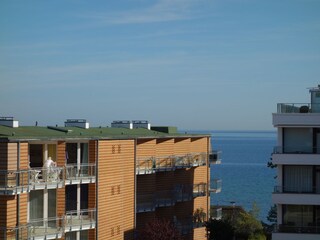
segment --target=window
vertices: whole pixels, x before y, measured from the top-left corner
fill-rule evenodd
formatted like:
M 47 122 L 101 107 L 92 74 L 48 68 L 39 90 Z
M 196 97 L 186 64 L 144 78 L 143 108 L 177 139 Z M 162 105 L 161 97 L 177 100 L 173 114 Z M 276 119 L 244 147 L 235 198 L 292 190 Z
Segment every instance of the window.
M 284 140 L 283 144 L 284 148 L 284 153 L 312 153 L 313 151 L 313 133 L 312 128 L 284 128 Z
M 309 205 L 283 205 L 283 224 L 291 226 L 303 227 L 312 226 L 314 225 L 313 220 L 314 211 L 314 207 Z
M 284 180 L 283 178 L 284 191 L 287 192 L 294 192 L 309 193 L 313 192 L 313 167 L 311 166 L 284 166 L 283 169 L 283 174 Z

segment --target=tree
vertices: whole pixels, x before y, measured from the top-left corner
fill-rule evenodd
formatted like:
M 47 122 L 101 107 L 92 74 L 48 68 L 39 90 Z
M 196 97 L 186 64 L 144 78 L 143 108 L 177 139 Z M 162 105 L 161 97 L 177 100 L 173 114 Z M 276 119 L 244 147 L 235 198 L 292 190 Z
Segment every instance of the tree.
M 273 225 L 277 224 L 277 207 L 278 206 L 275 205 L 271 206 L 271 207 L 268 213 L 267 220 Z
M 140 232 L 139 231 L 139 235 L 138 239 L 141 240 L 151 240 L 149 239 L 156 240 L 181 240 L 183 239 L 179 231 L 175 228 L 174 224 L 170 221 L 163 219 L 157 219 L 157 218 L 152 221 L 151 221 L 146 224 L 144 229 Z

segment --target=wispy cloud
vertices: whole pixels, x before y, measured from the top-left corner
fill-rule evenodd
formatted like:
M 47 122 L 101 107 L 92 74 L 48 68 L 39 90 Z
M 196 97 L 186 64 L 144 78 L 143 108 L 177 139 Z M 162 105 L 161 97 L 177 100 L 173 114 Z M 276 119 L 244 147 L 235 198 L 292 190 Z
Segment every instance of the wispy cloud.
M 85 16 L 85 17 L 93 19 L 101 24 L 137 24 L 146 23 L 165 22 L 191 19 L 201 16 L 195 13 L 195 6 L 204 3 L 204 0 L 159 0 L 154 4 L 148 7 L 140 9 L 121 11 L 123 12 L 105 13 L 96 13 Z

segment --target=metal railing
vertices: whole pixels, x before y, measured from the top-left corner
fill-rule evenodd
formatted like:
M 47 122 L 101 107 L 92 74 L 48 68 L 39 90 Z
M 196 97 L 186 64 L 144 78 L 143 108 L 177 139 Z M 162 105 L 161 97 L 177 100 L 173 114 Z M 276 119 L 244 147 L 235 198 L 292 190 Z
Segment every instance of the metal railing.
M 95 227 L 96 221 L 96 209 L 83 209 L 79 211 L 67 211 L 65 217 L 64 222 L 65 220 L 64 227 L 66 232 L 68 231 L 72 231 L 82 229 L 90 229 Z
M 320 148 L 307 146 L 275 146 L 273 150 L 273 154 L 320 154 Z
M 0 170 L 0 195 L 11 195 L 23 193 L 28 192 L 32 190 L 61 188 L 65 184 L 73 184 L 90 183 L 95 182 L 96 176 L 96 164 L 83 164 L 81 165 L 68 165 L 64 167 L 37 168 L 33 168 L 24 170 Z
M 213 150 L 209 155 L 209 163 L 212 164 L 220 164 L 221 162 L 221 157 L 222 151 Z
M 313 234 L 317 233 L 318 235 L 320 232 L 320 224 L 316 225 L 316 223 L 309 223 L 310 226 L 296 226 L 287 224 L 283 224 L 275 225 L 275 232 L 284 233 L 298 233 Z
M 320 194 L 320 186 L 275 186 L 274 189 L 274 193 L 297 193 L 314 194 Z
M 217 193 L 221 191 L 222 187 L 222 180 L 220 179 L 214 179 L 211 181 L 210 192 Z
M 92 163 L 94 164 L 79 164 L 81 165 L 74 164 L 70 164 L 66 165 L 65 169 L 66 171 L 66 182 L 69 184 L 87 182 L 92 183 L 90 182 L 95 182 L 96 174 L 96 164 Z
M 320 104 L 302 103 L 278 103 L 277 106 L 277 113 L 320 113 Z
M 0 239 L 14 240 L 37 239 L 57 239 L 63 236 L 64 232 L 89 229 L 95 228 L 96 224 L 96 209 L 85 209 L 78 211 L 69 211 L 63 216 L 59 217 L 55 217 L 43 219 L 36 219 L 32 220 L 27 224 L 16 227 L 8 228 L 4 228 L 0 229 Z
M 212 209 L 211 214 L 211 218 L 214 219 L 218 220 L 222 218 L 222 209 L 221 207 L 217 207 L 219 208 Z
M 154 211 L 158 207 L 172 206 L 179 202 L 189 201 L 194 198 L 202 196 L 206 196 L 207 192 L 207 183 L 200 183 L 198 184 L 180 184 L 175 186 L 173 190 L 168 190 L 156 191 L 155 193 L 145 194 L 137 194 L 137 201 L 136 210 L 138 213 L 143 212 L 147 212 Z
M 188 168 L 200 166 L 205 166 L 206 164 L 207 158 L 207 154 L 205 153 L 193 153 L 181 156 L 176 155 L 159 157 L 152 157 L 144 159 L 138 159 L 136 162 L 136 173 L 137 175 L 142 174 L 151 174 L 157 172 L 169 171 L 173 171 L 176 169 L 184 168 Z

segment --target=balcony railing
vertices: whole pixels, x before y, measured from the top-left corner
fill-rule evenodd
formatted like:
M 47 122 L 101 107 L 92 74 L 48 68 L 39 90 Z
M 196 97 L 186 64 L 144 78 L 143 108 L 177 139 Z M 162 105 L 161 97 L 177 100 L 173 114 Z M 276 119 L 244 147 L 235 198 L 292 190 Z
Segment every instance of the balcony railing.
M 278 103 L 277 106 L 277 113 L 319 113 L 320 111 L 320 104 L 302 103 Z
M 221 164 L 221 156 L 222 152 L 220 151 L 212 151 L 209 155 L 209 163 L 212 164 Z
M 153 194 L 140 194 L 138 195 L 137 196 L 137 202 L 136 209 L 137 213 L 146 212 L 155 211 L 156 203 L 155 199 L 155 195 Z
M 32 220 L 27 224 L 12 228 L 0 229 L 0 239 L 16 240 L 35 239 L 59 239 L 63 236 L 64 232 L 74 231 L 81 230 L 85 230 L 95 228 L 96 224 L 96 209 L 86 209 L 84 210 L 76 211 L 72 211 L 66 212 L 66 215 L 59 217 L 55 217 L 44 219 L 36 219 Z
M 222 209 L 223 208 L 220 207 L 212 209 L 211 214 L 211 218 L 213 219 L 220 220 L 222 217 Z
M 74 184 L 89 183 L 93 183 L 95 182 L 96 174 L 96 164 L 79 164 L 81 165 L 73 164 L 69 164 L 65 166 L 66 172 L 66 184 Z
M 273 150 L 273 154 L 320 154 L 320 148 L 307 146 L 275 146 Z
M 137 203 L 136 210 L 138 213 L 143 212 L 147 212 L 154 211 L 156 207 L 161 207 L 172 206 L 179 202 L 189 201 L 196 197 L 206 196 L 207 189 L 207 184 L 204 183 L 194 184 L 195 185 L 184 184 L 176 185 L 173 190 L 169 190 L 157 191 L 155 193 L 145 194 L 137 194 Z
M 207 154 L 205 153 L 192 153 L 194 154 L 189 154 L 181 156 L 174 156 L 152 157 L 145 159 L 138 159 L 136 162 L 136 173 L 137 175 L 144 174 L 151 174 L 156 172 L 173 171 L 176 169 L 184 168 L 188 168 L 200 166 L 205 166 L 206 164 Z
M 23 170 L 0 170 L 0 195 L 11 195 L 23 193 L 28 192 L 32 190 L 61 188 L 66 184 L 94 183 L 96 178 L 96 164 L 83 164 L 78 166 L 74 165 L 68 165 L 65 167 L 39 168 L 34 168 Z
M 95 228 L 96 222 L 96 209 L 82 209 L 84 210 L 76 211 L 70 211 L 66 212 L 65 218 L 65 222 L 64 227 L 66 232 L 69 231 L 73 231 L 90 229 Z
M 275 186 L 274 189 L 274 193 L 297 193 L 314 194 L 320 194 L 320 186 Z
M 175 203 L 174 191 L 170 190 L 166 190 L 162 191 L 157 191 L 155 194 L 155 201 L 156 207 L 160 207 L 173 206 Z
M 211 183 L 210 192 L 215 193 L 217 193 L 221 192 L 222 186 L 222 180 L 220 179 L 213 179 Z
M 275 226 L 275 232 L 284 233 L 296 233 L 313 234 L 319 234 L 320 232 L 320 225 L 312 224 L 313 223 L 307 225 L 311 225 L 309 226 L 296 226 L 285 224 L 280 224 Z
M 192 233 L 193 229 L 203 227 L 205 226 L 205 221 L 201 221 L 197 220 L 194 216 L 190 216 L 188 217 L 180 218 L 174 217 L 174 221 L 173 221 L 175 226 L 180 232 L 182 235 L 186 235 L 190 233 Z

